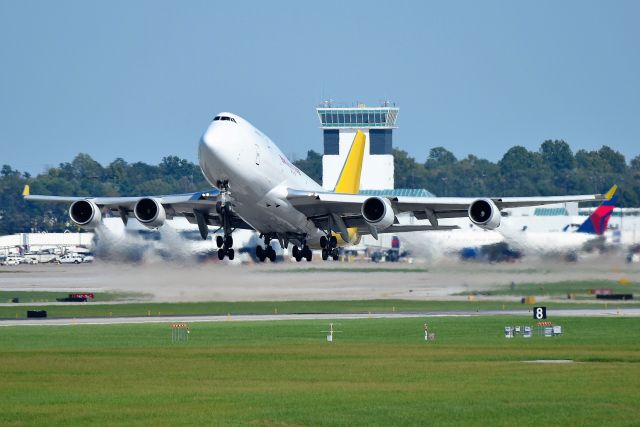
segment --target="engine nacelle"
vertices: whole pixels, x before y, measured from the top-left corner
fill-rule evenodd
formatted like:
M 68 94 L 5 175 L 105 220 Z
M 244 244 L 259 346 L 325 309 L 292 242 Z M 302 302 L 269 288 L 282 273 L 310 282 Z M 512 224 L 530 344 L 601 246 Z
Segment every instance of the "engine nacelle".
M 166 219 L 166 213 L 164 207 L 156 199 L 150 198 L 143 198 L 138 201 L 134 207 L 134 216 L 139 222 L 148 228 L 157 228 L 162 226 Z
M 100 210 L 94 202 L 90 200 L 79 200 L 72 203 L 69 209 L 69 216 L 72 222 L 79 226 L 88 229 L 92 229 L 97 227 L 101 224 L 102 215 Z
M 395 221 L 395 215 L 391 203 L 387 198 L 375 197 L 370 197 L 364 201 L 361 209 L 361 213 L 364 218 L 370 225 L 374 226 L 377 230 L 381 231 L 391 226 Z
M 486 230 L 494 230 L 501 224 L 501 212 L 491 199 L 477 199 L 469 205 L 468 215 L 472 223 Z

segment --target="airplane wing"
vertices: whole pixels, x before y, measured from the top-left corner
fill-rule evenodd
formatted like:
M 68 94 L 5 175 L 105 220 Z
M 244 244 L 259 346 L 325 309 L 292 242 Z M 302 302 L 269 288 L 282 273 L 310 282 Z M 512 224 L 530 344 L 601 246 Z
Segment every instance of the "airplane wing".
M 73 197 L 38 195 L 31 195 L 27 185 L 23 192 L 23 196 L 26 201 L 61 203 L 71 203 L 82 200 L 91 201 L 103 212 L 108 211 L 115 216 L 121 218 L 126 223 L 129 218 L 134 217 L 133 209 L 137 202 L 144 198 L 150 198 L 155 200 L 164 207 L 167 220 L 180 216 L 184 217 L 191 223 L 199 225 L 201 234 L 205 232 L 200 223 L 198 217 L 200 217 L 203 225 L 222 226 L 222 220 L 216 209 L 216 205 L 219 201 L 219 192 L 216 188 L 203 192 L 143 197 Z M 231 211 L 231 227 L 236 228 L 253 230 L 253 228 Z
M 443 229 L 438 224 L 438 219 L 465 217 L 469 216 L 469 207 L 478 200 L 491 200 L 500 211 L 506 208 L 521 207 L 570 202 L 584 202 L 604 200 L 610 198 L 608 194 L 565 196 L 539 197 L 492 197 L 484 199 L 463 197 L 381 197 L 389 201 L 396 215 L 400 213 L 412 213 L 416 218 L 429 220 L 431 227 L 423 226 L 422 230 L 430 230 Z M 362 215 L 361 210 L 364 202 L 372 196 L 357 194 L 343 194 L 331 192 L 313 192 L 289 189 L 287 197 L 292 206 L 304 214 L 321 228 L 326 229 L 327 224 L 335 223 L 341 219 L 346 227 L 356 227 L 372 230 Z M 404 228 L 402 231 L 416 231 L 398 223 L 397 218 L 392 226 L 378 232 L 397 232 Z

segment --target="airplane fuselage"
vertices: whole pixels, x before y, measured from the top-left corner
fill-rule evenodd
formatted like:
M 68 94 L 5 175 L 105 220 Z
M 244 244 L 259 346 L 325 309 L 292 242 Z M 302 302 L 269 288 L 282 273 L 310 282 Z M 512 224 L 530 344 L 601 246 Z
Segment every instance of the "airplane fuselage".
M 319 247 L 319 239 L 323 234 L 306 216 L 292 207 L 287 200 L 287 188 L 294 188 L 312 191 L 323 191 L 319 185 L 290 162 L 273 141 L 241 117 L 230 113 L 220 113 L 203 134 L 199 146 L 199 163 L 205 177 L 210 184 L 221 189 L 228 185 L 228 196 L 234 212 L 247 223 L 262 234 L 272 234 L 282 236 L 294 234 L 305 236 L 310 247 Z

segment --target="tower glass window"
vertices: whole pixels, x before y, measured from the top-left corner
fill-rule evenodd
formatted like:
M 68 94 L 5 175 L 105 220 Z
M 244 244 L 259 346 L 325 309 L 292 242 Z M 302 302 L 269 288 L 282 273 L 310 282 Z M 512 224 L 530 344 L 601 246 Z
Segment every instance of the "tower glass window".
M 383 154 L 392 154 L 392 129 L 372 129 L 369 131 L 370 147 L 370 154 L 374 155 Z
M 323 133 L 324 133 L 324 154 L 335 155 L 339 155 L 339 130 L 335 129 L 325 129 Z

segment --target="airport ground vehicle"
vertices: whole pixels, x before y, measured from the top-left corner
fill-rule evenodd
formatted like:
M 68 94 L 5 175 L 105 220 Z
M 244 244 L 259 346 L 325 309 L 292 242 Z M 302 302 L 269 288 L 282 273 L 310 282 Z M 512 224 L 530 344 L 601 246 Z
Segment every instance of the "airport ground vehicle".
M 74 253 L 68 253 L 61 257 L 58 261 L 58 263 L 63 264 L 71 263 L 75 264 L 79 264 L 83 262 L 83 258 L 79 255 Z
M 85 263 L 89 263 L 94 262 L 95 258 L 93 255 L 89 254 L 87 255 L 86 255 L 82 258 L 82 262 Z
M 41 251 L 28 253 L 25 254 L 25 258 L 34 260 L 38 263 L 46 263 L 57 262 L 59 255 L 56 254 L 49 250 L 46 249 Z
M 2 263 L 2 265 L 8 266 L 19 265 L 20 263 L 19 257 L 11 255 L 9 256 L 7 256 Z

